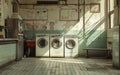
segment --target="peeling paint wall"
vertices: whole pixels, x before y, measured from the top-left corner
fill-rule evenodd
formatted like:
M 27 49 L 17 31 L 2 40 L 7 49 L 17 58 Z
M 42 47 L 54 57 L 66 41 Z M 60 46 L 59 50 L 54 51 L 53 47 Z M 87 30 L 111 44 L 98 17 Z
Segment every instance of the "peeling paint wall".
M 48 14 L 47 15 L 47 19 L 43 18 L 43 20 L 37 19 L 35 19 L 35 15 L 33 19 L 31 19 L 29 18 L 24 20 L 24 22 L 25 34 L 26 34 L 28 38 L 26 39 L 30 39 L 35 40 L 36 34 L 64 34 L 62 35 L 70 34 L 74 34 L 79 36 L 79 52 L 80 56 L 85 54 L 85 51 L 83 51 L 83 48 L 91 47 L 91 48 L 95 47 L 96 48 L 106 48 L 107 46 L 107 27 L 108 25 L 106 17 L 107 17 L 106 12 L 107 11 L 105 7 L 106 7 L 105 2 L 106 4 L 105 0 L 85 0 L 85 4 L 84 5 L 84 0 L 71 0 L 67 0 L 68 5 L 41 5 L 37 6 L 27 5 L 22 5 L 20 6 L 20 10 L 23 9 L 30 9 L 32 13 L 31 15 L 34 15 L 39 13 L 41 12 L 34 12 L 31 10 L 35 10 L 37 9 L 42 10 L 46 9 Z M 103 54 L 102 53 L 96 52 L 92 52 L 93 55 Z M 21 15 L 21 17 L 23 13 L 27 13 L 22 11 Z M 78 1 L 79 1 L 80 5 L 78 7 Z M 42 13 L 37 16 L 39 16 L 44 13 Z M 79 17 L 74 17 L 77 15 Z M 28 13 L 29 14 L 24 14 L 26 15 L 30 14 Z M 68 14 L 66 13 L 69 12 Z M 41 15 L 44 16 L 46 15 Z M 64 15 L 63 17 L 61 16 Z M 62 14 L 63 13 L 65 14 Z M 71 18 L 72 17 L 74 18 Z

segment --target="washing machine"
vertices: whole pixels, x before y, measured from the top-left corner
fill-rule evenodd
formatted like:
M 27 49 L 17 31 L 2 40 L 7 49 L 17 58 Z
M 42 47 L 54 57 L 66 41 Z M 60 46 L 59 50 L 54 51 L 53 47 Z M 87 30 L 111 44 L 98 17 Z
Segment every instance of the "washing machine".
M 36 37 L 36 57 L 49 57 L 49 51 L 50 53 L 49 46 L 49 35 L 45 34 L 46 35 L 42 34 L 37 34 Z
M 66 35 L 64 36 L 65 40 L 64 42 L 65 44 L 65 57 L 77 57 L 78 55 L 78 36 L 76 35 Z
M 50 35 L 50 57 L 64 57 L 64 40 L 63 35 L 57 34 L 52 34 L 54 35 Z

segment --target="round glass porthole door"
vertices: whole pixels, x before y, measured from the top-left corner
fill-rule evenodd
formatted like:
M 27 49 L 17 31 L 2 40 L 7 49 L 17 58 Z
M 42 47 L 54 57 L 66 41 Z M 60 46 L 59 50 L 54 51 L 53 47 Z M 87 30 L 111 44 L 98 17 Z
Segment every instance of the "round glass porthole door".
M 59 39 L 54 39 L 51 44 L 52 44 L 52 47 L 56 49 L 60 48 L 62 45 L 62 44 Z
M 75 46 L 75 41 L 73 40 L 67 40 L 66 43 L 66 47 L 69 49 L 73 49 Z
M 48 45 L 48 41 L 46 39 L 42 38 L 37 41 L 39 42 L 37 42 L 39 47 L 42 48 L 46 47 Z

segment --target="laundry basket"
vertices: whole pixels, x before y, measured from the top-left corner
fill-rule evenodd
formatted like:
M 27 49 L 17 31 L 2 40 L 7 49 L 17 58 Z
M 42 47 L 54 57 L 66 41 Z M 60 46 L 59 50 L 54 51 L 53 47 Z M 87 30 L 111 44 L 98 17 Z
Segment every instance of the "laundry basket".
M 35 41 L 33 40 L 27 40 L 26 43 L 27 48 L 26 52 L 25 52 L 27 57 L 35 57 Z

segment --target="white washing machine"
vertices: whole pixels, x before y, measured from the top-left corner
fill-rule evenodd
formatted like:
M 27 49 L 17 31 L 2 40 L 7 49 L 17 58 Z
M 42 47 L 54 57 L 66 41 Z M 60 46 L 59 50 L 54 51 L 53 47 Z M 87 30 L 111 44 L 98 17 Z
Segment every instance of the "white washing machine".
M 63 35 L 57 34 L 52 34 L 54 35 L 50 35 L 50 57 L 64 57 L 64 40 Z
M 42 34 L 37 34 L 36 37 L 36 57 L 49 57 L 49 51 L 50 53 L 49 46 L 49 35 L 45 34 L 46 35 Z
M 78 55 L 78 36 L 76 35 L 66 35 L 64 36 L 65 38 L 65 57 L 77 57 Z

